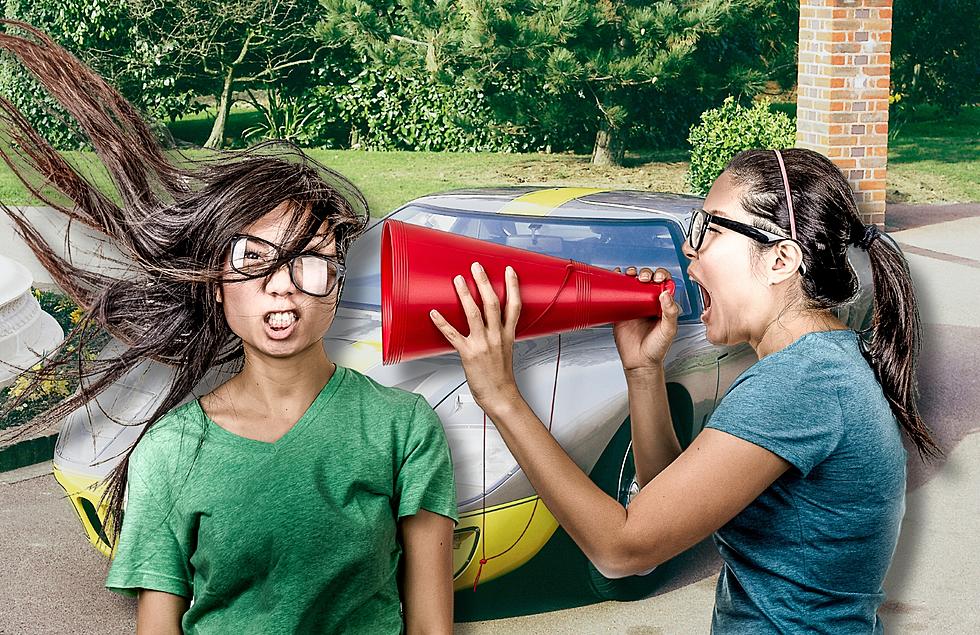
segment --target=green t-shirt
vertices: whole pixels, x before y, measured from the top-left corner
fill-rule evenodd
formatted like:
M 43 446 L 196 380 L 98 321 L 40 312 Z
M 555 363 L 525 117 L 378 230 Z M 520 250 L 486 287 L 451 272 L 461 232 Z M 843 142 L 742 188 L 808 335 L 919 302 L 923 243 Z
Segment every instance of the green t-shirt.
M 208 419 L 196 400 L 172 410 L 149 430 L 130 457 L 128 502 L 117 551 L 105 586 L 128 596 L 141 588 L 167 592 L 193 599 L 181 622 L 185 632 L 214 633 L 304 633 L 343 632 L 398 633 L 403 627 L 397 578 L 402 549 L 396 537 L 397 519 L 417 513 L 420 508 L 457 520 L 455 490 L 449 450 L 441 423 L 429 405 L 417 394 L 380 385 L 356 371 L 339 367 L 309 408 L 289 432 L 272 444 L 232 434 Z

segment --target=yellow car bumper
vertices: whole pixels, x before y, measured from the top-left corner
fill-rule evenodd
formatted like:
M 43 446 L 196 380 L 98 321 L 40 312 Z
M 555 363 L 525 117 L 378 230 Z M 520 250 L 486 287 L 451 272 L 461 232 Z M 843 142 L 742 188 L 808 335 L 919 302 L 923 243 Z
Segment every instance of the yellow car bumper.
M 499 577 L 516 569 L 528 561 L 543 548 L 558 527 L 558 523 L 538 497 L 532 496 L 523 499 L 488 508 L 469 512 L 461 516 L 453 540 L 454 590 L 471 588 L 476 580 L 481 558 L 486 557 L 487 561 L 480 573 L 480 580 L 484 582 Z M 105 532 L 107 507 L 102 500 L 104 486 L 92 477 L 66 472 L 55 466 L 53 470 L 55 477 L 64 489 L 76 512 L 91 544 L 107 557 L 111 557 L 112 550 Z
M 472 588 L 480 567 L 480 560 L 485 557 L 487 561 L 480 573 L 480 582 L 492 580 L 516 569 L 528 561 L 543 548 L 559 526 L 556 520 L 537 496 L 531 496 L 523 499 L 488 508 L 484 516 L 483 510 L 475 510 L 462 515 L 454 533 L 453 552 L 454 576 L 454 590 Z
M 64 489 L 78 516 L 91 544 L 106 556 L 111 558 L 111 547 L 105 532 L 105 522 L 108 510 L 102 499 L 105 487 L 98 481 L 89 476 L 78 475 L 63 471 L 56 466 L 53 470 L 55 477 Z

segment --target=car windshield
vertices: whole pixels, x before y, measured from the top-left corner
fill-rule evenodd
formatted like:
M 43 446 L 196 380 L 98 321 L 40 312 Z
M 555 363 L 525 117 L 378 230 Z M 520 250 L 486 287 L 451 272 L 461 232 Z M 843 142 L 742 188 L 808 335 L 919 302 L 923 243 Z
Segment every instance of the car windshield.
M 392 219 L 580 262 L 607 269 L 630 266 L 668 269 L 677 284 L 675 298 L 682 308 L 681 320 L 697 317 L 691 309 L 692 285 L 686 274 L 686 260 L 680 250 L 683 239 L 680 226 L 664 218 L 616 220 L 536 217 L 478 214 L 414 205 L 410 205 L 391 215 Z M 382 222 L 372 227 L 357 241 L 348 254 L 342 304 L 356 308 L 375 309 L 380 307 L 380 243 Z

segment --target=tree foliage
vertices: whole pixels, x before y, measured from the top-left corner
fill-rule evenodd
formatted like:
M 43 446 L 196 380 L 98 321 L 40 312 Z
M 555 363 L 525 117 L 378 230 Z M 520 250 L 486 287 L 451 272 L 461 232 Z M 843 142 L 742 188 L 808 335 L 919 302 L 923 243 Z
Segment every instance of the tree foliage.
M 980 11 L 977 0 L 936 0 L 932 2 L 914 2 L 910 0 L 894 0 L 891 83 L 893 96 L 898 97 L 898 111 L 912 109 L 925 104 L 933 104 L 951 115 L 962 105 L 977 103 L 980 99 Z
M 143 38 L 131 19 L 126 0 L 8 0 L 5 15 L 34 25 L 46 31 L 58 42 L 94 68 L 125 94 L 133 103 L 153 117 L 181 115 L 193 109 L 193 94 L 176 89 L 169 77 L 158 44 Z M 70 149 L 81 147 L 82 141 L 67 119 L 64 111 L 51 100 L 27 72 L 12 58 L 5 56 L 0 67 L 0 89 L 57 148 Z
M 283 93 L 300 92 L 312 79 L 310 71 L 322 47 L 315 37 L 315 27 L 320 18 L 320 3 L 316 0 L 130 0 L 129 5 L 134 22 L 150 41 L 156 42 L 166 50 L 165 62 L 176 89 L 215 97 L 217 116 L 206 146 L 217 149 L 224 144 L 224 127 L 237 91 L 274 91 L 276 98 Z
M 509 128 L 526 148 L 594 149 L 596 162 L 619 162 L 627 142 L 682 142 L 683 132 L 702 110 L 728 94 L 754 94 L 760 91 L 778 59 L 788 68 L 786 46 L 781 44 L 785 29 L 797 22 L 792 18 L 780 21 L 777 28 L 759 26 L 765 11 L 791 4 L 786 0 L 753 0 L 736 4 L 728 0 L 686 0 L 652 3 L 634 0 L 466 0 L 425 3 L 414 0 L 324 0 L 327 18 L 322 32 L 326 41 L 356 49 L 367 63 L 458 86 L 461 79 L 485 97 L 499 122 Z

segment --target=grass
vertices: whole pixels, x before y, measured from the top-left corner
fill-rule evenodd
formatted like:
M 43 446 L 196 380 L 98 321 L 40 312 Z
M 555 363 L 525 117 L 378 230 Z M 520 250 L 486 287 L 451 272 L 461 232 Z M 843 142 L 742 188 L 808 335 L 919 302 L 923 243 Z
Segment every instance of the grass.
M 382 215 L 402 204 L 421 195 L 455 188 L 521 184 L 576 185 L 675 192 L 686 192 L 687 150 L 674 150 L 629 153 L 623 167 L 601 167 L 590 165 L 588 156 L 564 154 L 451 153 L 376 152 L 347 150 L 310 150 L 314 158 L 345 175 L 364 191 L 374 215 Z M 980 201 L 980 106 L 963 109 L 956 118 L 912 121 L 904 125 L 889 148 L 889 202 L 935 203 Z M 202 143 L 210 130 L 211 118 L 204 113 L 173 124 L 172 131 L 177 139 Z M 28 204 L 30 200 L 24 188 L 5 166 L 0 172 L 0 199 L 9 204 Z M 86 169 L 95 183 L 106 185 L 106 177 L 89 153 L 66 153 L 70 161 Z M 255 122 L 256 112 L 234 111 L 230 117 L 228 136 L 234 136 Z M 183 153 L 192 158 L 204 156 L 204 151 L 190 150 Z
M 980 201 L 980 106 L 963 109 L 959 115 L 951 119 L 937 117 L 910 121 L 902 126 L 889 148 L 889 199 L 898 202 L 953 202 Z

